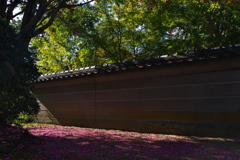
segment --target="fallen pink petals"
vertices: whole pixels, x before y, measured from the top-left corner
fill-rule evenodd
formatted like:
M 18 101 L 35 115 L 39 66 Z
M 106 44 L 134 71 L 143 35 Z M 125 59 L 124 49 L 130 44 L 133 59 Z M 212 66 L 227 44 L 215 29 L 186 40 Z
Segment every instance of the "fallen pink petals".
M 48 125 L 43 125 L 41 126 L 27 126 L 27 128 L 32 135 L 23 144 L 19 144 L 13 152 L 5 157 L 5 159 L 18 159 L 18 158 L 26 160 L 40 160 L 44 159 L 49 160 L 75 160 L 80 159 L 103 160 L 109 159 L 113 160 L 117 159 L 140 160 L 157 160 L 161 159 L 174 160 L 182 159 L 186 160 L 205 159 L 223 159 L 225 160 L 240 159 L 240 150 L 239 139 L 214 138 L 202 137 L 204 138 L 189 136 L 163 135 L 164 134 L 151 134 L 132 132 L 128 132 L 113 130 L 93 129 L 76 127 L 72 127 Z

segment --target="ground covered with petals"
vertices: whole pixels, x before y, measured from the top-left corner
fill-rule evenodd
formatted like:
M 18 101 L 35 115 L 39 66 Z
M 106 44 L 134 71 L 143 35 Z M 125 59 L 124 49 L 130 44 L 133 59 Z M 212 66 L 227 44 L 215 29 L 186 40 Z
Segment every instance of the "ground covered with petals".
M 20 143 L 25 140 L 24 139 L 30 135 L 27 129 L 25 129 L 19 126 L 12 125 L 8 125 L 4 123 L 0 123 L 0 159 L 2 155 L 7 153 L 11 151 L 13 147 L 14 148 L 17 147 L 19 143 Z
M 87 128 L 71 127 L 51 125 L 41 125 L 35 126 L 24 126 L 28 130 L 30 134 L 27 138 L 16 146 L 11 152 L 6 154 L 0 159 L 22 160 L 75 160 L 79 159 L 84 160 L 129 160 L 176 160 L 180 159 L 187 160 L 207 160 L 205 159 L 218 160 L 220 159 L 225 160 L 236 160 L 240 159 L 240 139 L 215 138 L 205 137 L 183 136 L 139 133 L 135 132 L 127 132 L 115 130 L 91 129 Z

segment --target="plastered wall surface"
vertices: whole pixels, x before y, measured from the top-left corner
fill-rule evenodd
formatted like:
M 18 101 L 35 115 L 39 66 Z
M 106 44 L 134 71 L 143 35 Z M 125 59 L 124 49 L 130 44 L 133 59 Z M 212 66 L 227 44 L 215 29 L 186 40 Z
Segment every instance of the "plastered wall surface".
M 139 69 L 128 71 L 123 71 L 111 73 L 98 74 L 91 76 L 76 78 L 71 78 L 37 83 L 33 92 L 39 100 L 42 105 L 47 108 L 49 113 L 62 125 L 71 125 L 83 127 L 114 129 L 142 132 L 144 132 L 206 136 L 239 137 L 240 125 L 240 58 L 223 59 L 210 61 L 203 61 L 165 66 Z

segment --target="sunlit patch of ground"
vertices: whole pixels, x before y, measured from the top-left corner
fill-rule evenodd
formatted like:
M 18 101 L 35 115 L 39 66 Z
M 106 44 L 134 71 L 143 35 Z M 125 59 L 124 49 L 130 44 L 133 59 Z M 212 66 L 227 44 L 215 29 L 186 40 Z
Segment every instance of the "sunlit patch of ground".
M 54 160 L 88 159 L 99 160 L 120 160 L 124 159 L 132 160 L 136 159 L 137 160 L 181 160 L 179 159 L 188 160 L 207 160 L 205 159 L 218 160 L 220 159 L 225 160 L 236 160 L 240 159 L 240 140 L 238 139 L 201 137 L 155 134 L 151 134 L 132 132 L 114 130 L 92 129 L 87 128 L 71 127 L 51 125 L 42 125 L 38 126 L 25 126 L 33 136 L 29 136 L 24 142 L 19 144 L 11 153 L 5 155 L 4 159 L 8 159 L 41 160 L 45 159 Z

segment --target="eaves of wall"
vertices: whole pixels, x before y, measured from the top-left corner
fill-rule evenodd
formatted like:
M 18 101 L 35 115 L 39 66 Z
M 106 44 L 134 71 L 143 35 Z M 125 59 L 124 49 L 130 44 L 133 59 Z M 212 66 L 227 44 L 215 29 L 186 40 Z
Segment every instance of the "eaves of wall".
M 240 45 L 234 45 L 236 46 L 221 47 L 196 51 L 193 51 L 177 55 L 173 55 L 157 56 L 151 57 L 144 59 L 130 61 L 126 61 L 122 63 L 116 63 L 97 66 L 92 66 L 83 68 L 79 68 L 72 70 L 68 70 L 60 72 L 41 75 L 37 81 L 37 83 L 40 83 L 53 81 L 57 81 L 65 79 L 69 79 L 82 78 L 101 75 L 101 76 L 114 75 L 118 77 L 117 80 L 123 73 L 126 78 L 126 74 L 130 74 L 134 72 L 150 71 L 148 77 L 154 77 L 157 73 L 157 76 L 166 76 L 183 74 L 187 74 L 205 72 L 211 72 L 221 70 L 225 70 L 237 68 L 240 68 L 240 62 L 239 64 L 240 56 Z M 145 74 L 141 74 L 139 78 L 143 78 L 141 76 Z M 159 70 L 156 73 L 155 70 Z M 110 76 L 113 78 L 115 76 Z

